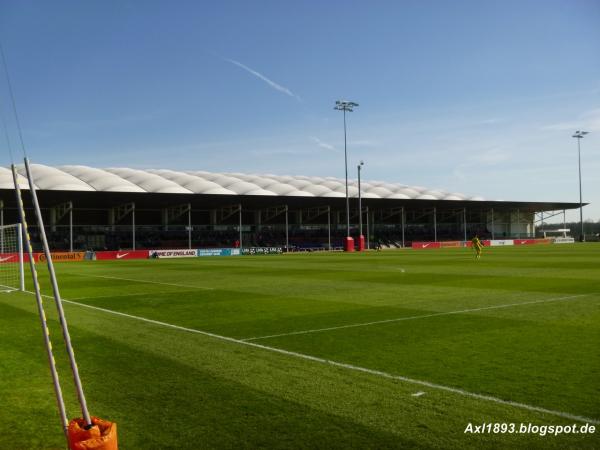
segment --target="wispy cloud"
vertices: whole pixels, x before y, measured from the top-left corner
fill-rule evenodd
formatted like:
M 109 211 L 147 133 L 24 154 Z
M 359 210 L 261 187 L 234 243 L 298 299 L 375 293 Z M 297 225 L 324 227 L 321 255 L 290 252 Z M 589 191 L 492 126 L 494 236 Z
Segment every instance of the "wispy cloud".
M 452 173 L 454 177 L 462 181 L 467 180 L 467 173 L 472 173 L 474 167 L 478 167 L 478 172 L 485 172 L 503 163 L 508 162 L 511 158 L 511 154 L 498 148 L 491 148 L 480 152 L 476 153 L 454 168 Z
M 268 78 L 264 75 L 240 62 L 232 59 L 227 58 L 223 58 L 223 60 L 241 68 L 251 74 L 260 79 L 266 83 L 271 87 L 276 90 L 285 94 L 301 102 L 301 98 L 286 87 L 279 84 Z
M 317 144 L 320 147 L 327 150 L 333 151 L 337 151 L 337 149 L 332 145 L 325 142 L 321 140 L 317 137 L 312 137 L 311 140 Z
M 560 131 L 575 131 L 578 129 L 582 129 L 588 131 L 600 131 L 600 107 L 595 109 L 589 110 L 581 114 L 575 119 L 548 125 L 542 127 L 543 130 Z

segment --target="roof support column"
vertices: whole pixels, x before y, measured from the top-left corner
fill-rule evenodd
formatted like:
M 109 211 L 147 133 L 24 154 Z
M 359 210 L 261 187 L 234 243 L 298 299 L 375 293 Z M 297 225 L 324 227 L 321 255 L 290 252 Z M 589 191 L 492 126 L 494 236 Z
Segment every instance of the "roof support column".
M 71 252 L 75 251 L 73 249 L 73 213 L 72 202 L 69 202 L 70 206 L 69 211 L 69 251 Z
M 262 209 L 261 211 L 260 209 L 255 211 L 255 219 L 256 229 L 259 233 L 261 231 L 262 227 Z
M 285 205 L 285 226 L 286 246 L 286 253 L 289 252 L 289 212 L 288 205 Z
M 162 222 L 163 230 L 166 231 L 168 231 L 169 225 L 169 212 L 168 208 L 164 208 L 161 210 Z
M 465 243 L 467 240 L 467 219 L 466 208 L 467 207 L 463 208 L 463 222 L 464 238 Z
M 243 246 L 243 242 L 242 223 L 242 206 L 240 202 L 239 207 L 239 246 L 240 250 L 241 250 Z
M 492 207 L 491 212 L 491 228 L 492 240 L 496 239 L 495 238 L 494 223 L 494 210 Z
M 435 206 L 433 209 L 434 228 L 434 242 L 437 242 L 437 211 Z
M 0 200 L 0 227 L 4 227 L 4 204 L 3 200 Z M 0 253 L 4 253 L 4 232 L 3 230 L 0 234 Z
M 370 220 L 369 208 L 370 207 L 366 206 L 366 215 L 367 221 L 366 225 L 367 231 L 367 243 L 366 241 L 367 246 L 367 250 L 371 249 L 370 248 L 370 228 L 369 224 Z
M 135 252 L 136 248 L 136 242 L 135 223 L 135 204 L 136 203 L 132 202 L 132 248 Z
M 404 205 L 401 209 L 401 226 L 402 244 L 402 248 L 405 248 L 405 226 L 406 228 L 405 212 Z
M 192 221 L 191 208 L 191 204 L 192 203 L 188 204 L 188 225 L 187 227 L 188 231 L 188 249 L 192 249 Z
M 328 204 L 327 209 L 328 229 L 328 250 L 331 251 L 331 208 Z

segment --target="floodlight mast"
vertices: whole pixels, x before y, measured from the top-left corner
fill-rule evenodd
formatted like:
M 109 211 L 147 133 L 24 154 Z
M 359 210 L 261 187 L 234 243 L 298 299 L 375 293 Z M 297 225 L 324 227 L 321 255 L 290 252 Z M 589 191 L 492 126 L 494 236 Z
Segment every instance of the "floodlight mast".
M 580 144 L 580 140 L 588 133 L 590 133 L 585 131 L 577 130 L 572 137 L 577 139 L 578 147 L 578 159 L 579 179 L 580 211 L 580 241 L 583 242 L 585 241 L 584 226 L 583 227 L 582 200 L 582 191 L 581 168 Z
M 347 151 L 347 135 L 346 116 L 346 112 L 353 112 L 353 108 L 360 106 L 354 102 L 342 100 L 336 101 L 334 109 L 337 110 L 343 111 L 344 129 L 344 145 L 345 167 L 345 185 L 346 207 L 347 243 L 350 236 L 350 219 L 349 206 L 348 183 L 348 174 Z
M 357 165 L 358 175 L 358 184 L 359 216 L 359 240 L 363 234 L 362 231 L 362 210 L 361 189 L 361 171 L 363 164 L 364 166 L 364 161 L 360 160 L 359 164 Z M 368 216 L 367 219 L 368 221 Z

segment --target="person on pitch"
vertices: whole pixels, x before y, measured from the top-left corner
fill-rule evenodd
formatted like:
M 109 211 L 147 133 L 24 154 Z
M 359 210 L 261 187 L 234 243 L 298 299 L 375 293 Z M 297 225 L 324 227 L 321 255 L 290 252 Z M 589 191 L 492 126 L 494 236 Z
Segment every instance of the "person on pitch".
M 478 236 L 477 234 L 472 240 L 472 247 L 473 249 L 476 253 L 476 259 L 480 259 L 483 247 L 483 245 Z

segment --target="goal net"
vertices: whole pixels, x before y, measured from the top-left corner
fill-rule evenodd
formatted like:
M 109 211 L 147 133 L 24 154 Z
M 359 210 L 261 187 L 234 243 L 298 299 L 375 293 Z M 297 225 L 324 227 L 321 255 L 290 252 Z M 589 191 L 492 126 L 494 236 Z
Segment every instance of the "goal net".
M 0 290 L 24 290 L 23 243 L 22 231 L 21 224 L 4 225 L 0 226 Z

